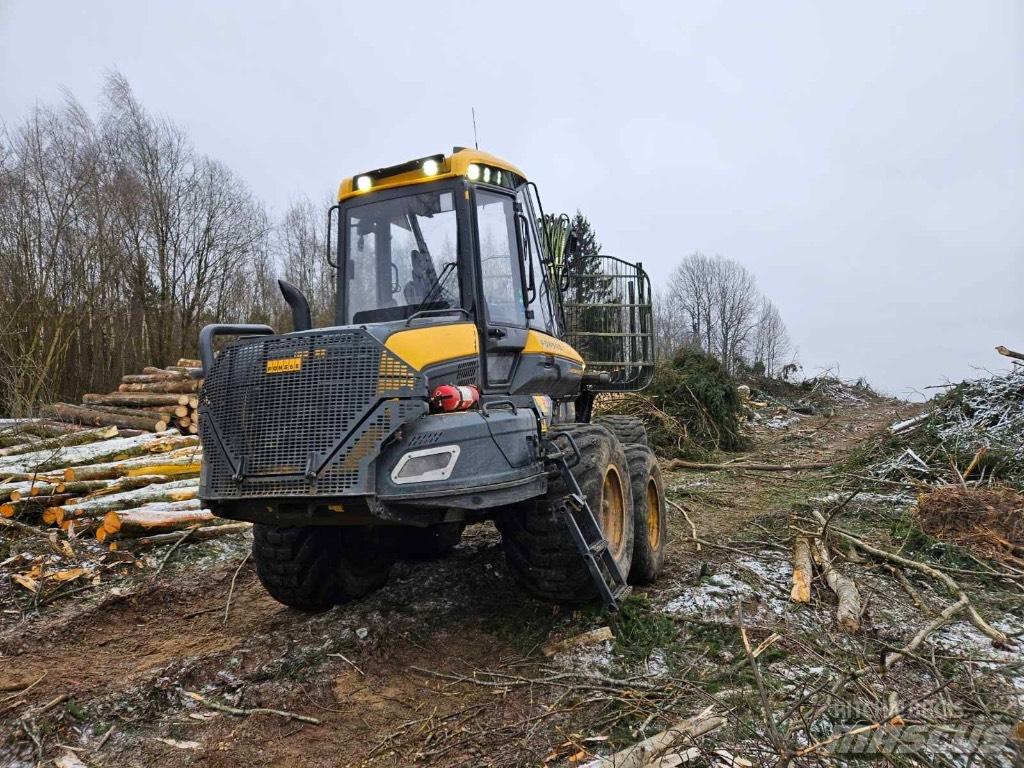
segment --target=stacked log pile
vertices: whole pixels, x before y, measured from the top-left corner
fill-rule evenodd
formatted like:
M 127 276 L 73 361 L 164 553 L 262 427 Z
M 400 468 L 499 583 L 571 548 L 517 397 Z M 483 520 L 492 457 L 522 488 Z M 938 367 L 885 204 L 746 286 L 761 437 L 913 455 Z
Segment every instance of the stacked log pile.
M 116 392 L 101 394 L 85 394 L 78 405 L 58 402 L 46 407 L 43 411 L 47 417 L 56 421 L 92 427 L 115 426 L 123 430 L 158 433 L 174 428 L 182 434 L 198 434 L 198 394 L 202 384 L 200 361 L 191 359 L 179 359 L 175 365 L 164 368 L 146 367 L 141 373 L 124 375 Z
M 237 533 L 250 527 L 245 523 L 222 523 L 197 500 L 201 452 L 197 435 L 188 434 L 123 431 L 116 426 L 84 428 L 40 420 L 0 421 L 0 518 L 16 519 L 18 525 L 57 526 L 73 539 L 92 538 L 110 549 L 139 549 L 186 539 L 196 541 Z

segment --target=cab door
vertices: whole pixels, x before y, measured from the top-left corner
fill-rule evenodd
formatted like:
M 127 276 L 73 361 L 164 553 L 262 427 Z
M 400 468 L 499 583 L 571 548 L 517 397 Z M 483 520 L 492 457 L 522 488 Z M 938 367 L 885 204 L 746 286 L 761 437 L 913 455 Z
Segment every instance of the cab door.
M 476 231 L 478 277 L 483 314 L 481 325 L 483 345 L 484 390 L 490 392 L 508 392 L 518 356 L 527 342 L 527 318 L 524 289 L 525 272 L 517 223 L 520 219 L 514 197 L 501 191 L 477 187 L 474 194 L 474 208 Z

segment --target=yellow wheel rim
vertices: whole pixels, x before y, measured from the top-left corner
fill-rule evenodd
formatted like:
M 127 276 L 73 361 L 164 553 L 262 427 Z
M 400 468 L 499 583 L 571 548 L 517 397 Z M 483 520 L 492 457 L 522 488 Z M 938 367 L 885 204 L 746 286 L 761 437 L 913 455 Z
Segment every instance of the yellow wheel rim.
M 647 528 L 647 533 L 651 550 L 655 551 L 660 547 L 661 533 L 661 500 L 659 490 L 655 481 L 652 477 L 648 483 L 647 487 L 646 500 L 647 508 L 646 512 Z
M 616 557 L 620 556 L 624 539 L 625 527 L 624 517 L 625 513 L 624 491 L 621 476 L 615 466 L 608 466 L 605 476 L 603 486 L 600 523 L 602 531 L 612 553 Z

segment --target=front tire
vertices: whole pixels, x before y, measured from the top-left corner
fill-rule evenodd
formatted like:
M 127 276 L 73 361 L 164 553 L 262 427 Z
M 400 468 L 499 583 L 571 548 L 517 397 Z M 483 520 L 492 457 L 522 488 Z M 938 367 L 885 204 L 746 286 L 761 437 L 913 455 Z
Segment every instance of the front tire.
M 542 499 L 517 505 L 499 516 L 498 521 L 507 563 L 516 581 L 529 593 L 544 600 L 560 603 L 581 603 L 597 597 L 598 593 L 583 559 L 578 552 L 562 517 Z M 622 573 L 629 573 L 633 553 L 634 521 L 627 460 L 620 442 L 603 425 L 579 424 L 559 428 L 573 435 L 582 457 L 572 472 L 609 543 L 612 554 Z M 548 501 L 554 501 L 568 492 L 561 477 L 556 477 L 549 485 Z
M 253 527 L 253 556 L 259 581 L 275 600 L 295 609 L 312 612 L 319 612 L 362 596 L 384 584 L 387 579 L 393 560 L 390 550 L 382 544 L 376 529 L 363 526 L 348 527 L 330 526 L 282 527 L 256 523 Z

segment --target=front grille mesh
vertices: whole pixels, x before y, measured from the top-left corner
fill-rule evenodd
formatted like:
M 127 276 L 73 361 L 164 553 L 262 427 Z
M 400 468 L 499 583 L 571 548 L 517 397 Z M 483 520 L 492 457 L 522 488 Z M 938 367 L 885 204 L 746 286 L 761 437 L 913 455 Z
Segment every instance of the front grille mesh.
M 208 468 L 207 491 L 210 495 L 236 498 L 249 496 L 326 495 L 345 493 L 363 484 L 364 459 L 373 457 L 380 443 L 419 406 L 398 398 L 413 396 L 422 384 L 418 374 L 360 329 L 327 333 L 240 340 L 223 349 L 204 384 L 200 400 L 206 414 L 200 421 Z M 215 444 L 214 428 L 242 469 L 237 479 Z M 301 359 L 300 369 L 267 374 L 268 362 L 283 359 Z M 321 465 L 332 452 L 334 456 L 314 483 L 306 478 L 306 472 Z M 358 425 L 356 430 L 342 446 L 338 445 Z M 384 396 L 390 400 L 378 406 Z

